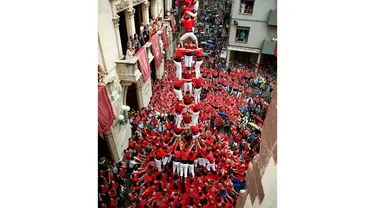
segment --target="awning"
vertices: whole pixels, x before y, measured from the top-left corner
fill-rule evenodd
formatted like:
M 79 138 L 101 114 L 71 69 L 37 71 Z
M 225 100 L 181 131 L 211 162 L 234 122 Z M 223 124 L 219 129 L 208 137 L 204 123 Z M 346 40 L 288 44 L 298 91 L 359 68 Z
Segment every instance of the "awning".
M 276 42 L 273 42 L 264 40 L 262 50 L 262 54 L 274 55 L 276 46 Z
M 268 24 L 268 25 L 273 26 L 277 26 L 277 9 L 275 10 L 271 10 L 269 15 Z
M 108 131 L 109 131 L 116 117 L 114 114 L 113 108 L 108 96 L 107 88 L 103 85 L 98 85 L 98 134 L 104 139 L 103 135 Z

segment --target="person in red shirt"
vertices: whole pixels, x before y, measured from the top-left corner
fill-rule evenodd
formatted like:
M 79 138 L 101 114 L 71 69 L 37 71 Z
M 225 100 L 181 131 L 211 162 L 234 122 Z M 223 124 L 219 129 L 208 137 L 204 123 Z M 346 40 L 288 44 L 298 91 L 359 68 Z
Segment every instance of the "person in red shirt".
M 192 118 L 189 112 L 186 112 L 183 117 L 183 119 L 185 126 L 187 126 L 191 125 Z
M 163 157 L 167 156 L 168 155 L 170 154 L 168 153 L 167 152 L 167 147 L 161 147 L 163 148 L 159 148 L 156 154 L 155 160 L 158 171 L 158 172 L 162 172 L 162 165 L 161 167 Z
M 195 99 L 191 96 L 190 92 L 186 92 L 184 96 L 183 97 L 184 105 L 187 105 L 188 106 L 193 103 L 193 99 Z
M 195 104 L 198 104 L 200 101 L 200 95 L 202 87 L 202 83 L 203 81 L 202 77 L 197 77 L 199 78 L 193 78 L 192 81 L 194 85 L 194 98 Z
M 186 145 L 185 148 L 181 151 L 181 155 L 180 170 L 180 177 L 184 177 L 186 179 L 188 171 L 188 164 L 189 154 L 190 152 L 193 147 L 193 144 L 189 149 Z
M 199 103 L 197 104 L 195 104 L 192 108 L 193 111 L 192 116 L 192 126 L 196 126 L 198 123 L 199 115 L 200 111 L 200 107 Z
M 197 78 L 201 76 L 200 69 L 201 64 L 202 66 L 203 60 L 203 49 L 201 48 L 197 48 L 199 49 L 195 49 L 194 52 L 196 57 L 195 68 L 195 74 Z
M 196 36 L 195 35 L 193 30 L 197 14 L 198 13 L 193 14 L 192 12 L 188 11 L 187 10 L 184 14 L 184 16 L 181 20 L 181 21 L 183 24 L 185 30 L 185 34 L 180 38 L 180 42 L 182 46 L 183 45 L 183 41 L 190 37 L 195 43 L 195 44 L 198 49 L 198 40 Z
M 174 83 L 174 91 L 178 100 L 181 101 L 182 101 L 182 92 L 181 88 L 183 84 L 185 81 L 181 79 L 177 79 L 177 77 Z
M 195 163 L 196 158 L 197 160 L 198 152 L 196 150 L 196 149 L 197 148 L 193 147 L 188 156 L 188 171 L 190 175 L 191 173 L 193 179 L 195 175 L 194 169 Z M 192 145 L 194 146 L 194 144 Z
M 182 46 L 178 45 L 176 49 L 176 54 L 174 60 L 174 61 L 176 68 L 176 78 L 181 79 L 182 77 L 182 65 L 181 63 L 183 55 L 188 51 L 191 51 L 191 49 L 185 49 L 180 47 Z
M 184 91 L 185 93 L 190 92 L 192 92 L 192 81 L 191 83 L 193 75 L 191 71 L 191 68 L 190 67 L 186 67 L 185 73 L 183 74 L 183 78 L 185 82 L 184 83 Z
M 177 127 L 181 127 L 180 126 L 182 119 L 182 112 L 184 108 L 184 105 L 180 104 L 182 103 L 177 103 L 175 107 L 176 117 L 176 123 Z
M 206 168 L 209 172 L 210 171 L 212 167 L 213 172 L 214 171 L 216 171 L 215 164 L 215 159 L 213 154 L 211 150 L 207 149 L 206 152 L 206 154 L 205 158 L 206 158 L 208 162 L 208 166 L 207 164 Z
M 186 51 L 184 55 L 184 63 L 186 67 L 191 67 L 193 62 L 193 54 L 194 50 L 188 51 Z M 193 44 L 191 38 L 188 38 L 184 46 L 185 49 L 192 49 L 196 48 L 195 44 Z

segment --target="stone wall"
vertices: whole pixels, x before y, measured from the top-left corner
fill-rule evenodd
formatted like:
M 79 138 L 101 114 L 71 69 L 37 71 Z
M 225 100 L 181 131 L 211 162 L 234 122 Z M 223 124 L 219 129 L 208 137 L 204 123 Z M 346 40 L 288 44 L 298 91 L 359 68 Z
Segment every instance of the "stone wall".
M 275 88 L 272 94 L 272 98 L 266 118 L 263 127 L 261 135 L 261 144 L 260 153 L 255 157 L 253 163 L 248 167 L 247 174 L 246 184 L 247 190 L 241 193 L 237 201 L 237 208 L 246 207 L 261 207 L 270 208 L 276 207 L 276 199 L 277 195 L 276 191 L 277 159 L 277 84 L 275 84 Z

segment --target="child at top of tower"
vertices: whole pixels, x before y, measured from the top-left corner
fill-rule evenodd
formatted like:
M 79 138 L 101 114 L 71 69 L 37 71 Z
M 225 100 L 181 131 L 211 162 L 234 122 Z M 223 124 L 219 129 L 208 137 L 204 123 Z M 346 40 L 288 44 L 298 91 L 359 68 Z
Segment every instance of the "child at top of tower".
M 181 21 L 183 24 L 185 30 L 185 34 L 180 38 L 180 41 L 181 45 L 184 45 L 183 42 L 184 41 L 188 38 L 192 38 L 191 39 L 196 42 L 195 43 L 196 48 L 198 48 L 198 40 L 194 33 L 193 34 L 193 29 L 195 22 L 197 14 L 197 13 L 194 14 L 190 12 L 185 12 L 184 16 L 181 20 Z

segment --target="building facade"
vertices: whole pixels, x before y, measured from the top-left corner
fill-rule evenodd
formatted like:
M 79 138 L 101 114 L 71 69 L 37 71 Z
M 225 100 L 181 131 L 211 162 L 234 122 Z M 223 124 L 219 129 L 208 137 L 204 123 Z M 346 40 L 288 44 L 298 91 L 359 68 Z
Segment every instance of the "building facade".
M 229 41 L 227 53 L 227 66 L 234 57 L 244 57 L 254 63 L 260 63 L 262 56 L 262 54 L 273 55 L 276 47 L 276 42 L 271 40 L 274 40 L 277 34 L 277 0 L 233 0 L 232 2 L 230 28 Z
M 151 78 L 146 80 L 142 79 L 142 73 L 138 64 L 139 57 L 136 55 L 125 61 L 126 45 L 131 35 L 140 34 L 140 30 L 142 23 L 146 24 L 150 23 L 150 17 L 162 17 L 165 30 L 158 30 L 155 37 L 159 43 L 162 53 L 162 62 L 159 68 L 155 69 L 153 62 L 154 55 L 151 49 L 152 43 L 148 42 L 143 46 L 147 53 L 148 63 L 157 80 L 163 77 L 164 61 L 174 53 L 175 47 L 172 43 L 171 21 L 169 12 L 172 7 L 172 0 L 153 0 L 149 2 L 148 0 L 99 0 L 98 33 L 98 63 L 106 73 L 104 80 L 116 119 L 113 124 L 110 130 L 104 134 L 105 139 L 112 159 L 116 162 L 122 160 L 123 152 L 128 146 L 128 140 L 131 136 L 131 129 L 128 120 L 124 125 L 117 121 L 120 114 L 123 114 L 123 110 L 125 106 L 129 106 L 135 110 L 137 110 L 147 106 L 152 95 Z M 168 48 L 164 48 L 163 37 L 163 33 L 167 33 Z
M 262 141 L 261 142 L 260 153 L 255 157 L 253 162 L 249 166 L 246 177 L 246 190 L 241 192 L 237 202 L 236 208 L 277 208 L 277 85 L 276 83 L 272 93 L 272 97 L 266 119 L 265 119 L 261 134 Z

